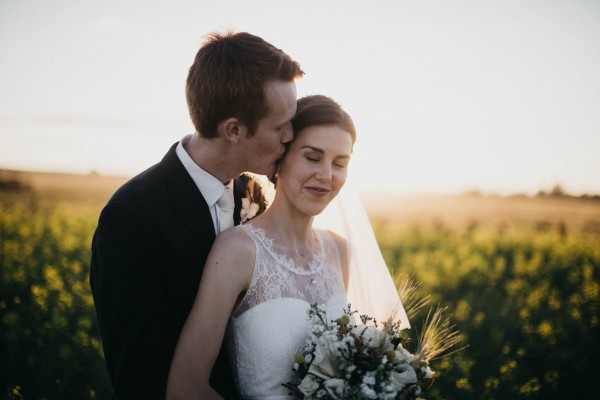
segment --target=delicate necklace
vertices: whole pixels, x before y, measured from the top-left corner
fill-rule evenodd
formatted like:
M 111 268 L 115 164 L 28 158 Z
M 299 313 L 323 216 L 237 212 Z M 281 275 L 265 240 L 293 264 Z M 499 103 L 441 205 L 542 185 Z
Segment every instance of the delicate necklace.
M 282 239 L 284 235 L 278 235 L 276 240 L 270 239 L 270 243 L 269 250 L 278 262 L 288 269 L 300 274 L 310 274 L 318 270 L 322 263 L 323 255 L 323 249 L 321 241 L 317 236 L 316 232 L 312 231 L 312 237 L 316 243 L 315 250 L 313 251 L 307 247 L 306 256 L 301 252 L 299 252 L 300 257 L 292 257 L 289 253 L 294 246 L 291 246 L 292 241 L 286 241 Z M 279 249 L 274 249 L 273 244 L 275 244 Z M 307 266 L 300 267 L 300 265 L 305 265 Z M 296 262 L 301 260 L 304 262 Z

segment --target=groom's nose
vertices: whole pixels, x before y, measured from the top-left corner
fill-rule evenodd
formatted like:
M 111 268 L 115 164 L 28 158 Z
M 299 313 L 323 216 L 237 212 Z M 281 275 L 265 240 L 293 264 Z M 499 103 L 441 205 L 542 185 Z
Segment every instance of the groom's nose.
M 282 129 L 281 139 L 281 143 L 285 144 L 292 141 L 294 137 L 294 132 L 291 123 L 287 123 Z

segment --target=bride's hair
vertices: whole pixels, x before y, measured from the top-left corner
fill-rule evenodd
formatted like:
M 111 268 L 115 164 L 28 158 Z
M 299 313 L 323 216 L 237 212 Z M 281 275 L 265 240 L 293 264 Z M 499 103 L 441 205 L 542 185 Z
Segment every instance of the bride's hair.
M 315 126 L 330 125 L 337 126 L 351 134 L 353 144 L 356 139 L 356 132 L 354 124 L 348 113 L 344 111 L 340 105 L 332 99 L 323 95 L 311 95 L 299 99 L 297 103 L 297 110 L 292 122 L 293 129 L 296 134 L 309 127 Z

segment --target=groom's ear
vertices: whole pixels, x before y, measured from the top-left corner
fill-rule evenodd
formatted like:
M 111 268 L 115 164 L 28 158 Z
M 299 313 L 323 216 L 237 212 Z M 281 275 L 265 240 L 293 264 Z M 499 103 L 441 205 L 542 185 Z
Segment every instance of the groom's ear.
M 231 117 L 222 122 L 220 126 L 222 130 L 224 136 L 227 141 L 233 144 L 237 144 L 242 136 L 245 135 L 245 130 L 246 130 L 245 126 L 237 118 Z

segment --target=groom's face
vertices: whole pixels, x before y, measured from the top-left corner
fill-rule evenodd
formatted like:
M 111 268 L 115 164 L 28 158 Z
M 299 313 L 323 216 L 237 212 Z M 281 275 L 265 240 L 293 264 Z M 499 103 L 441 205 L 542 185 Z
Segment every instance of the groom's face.
M 274 171 L 275 162 L 284 156 L 285 150 L 285 144 L 293 139 L 293 130 L 291 124 L 291 120 L 295 114 L 297 105 L 296 94 L 296 88 L 294 83 L 281 80 L 269 81 L 265 86 L 265 93 L 268 110 L 267 115 L 260 120 L 252 136 L 244 137 L 241 143 L 245 146 L 243 154 L 245 166 L 244 170 L 264 175 L 271 175 Z

